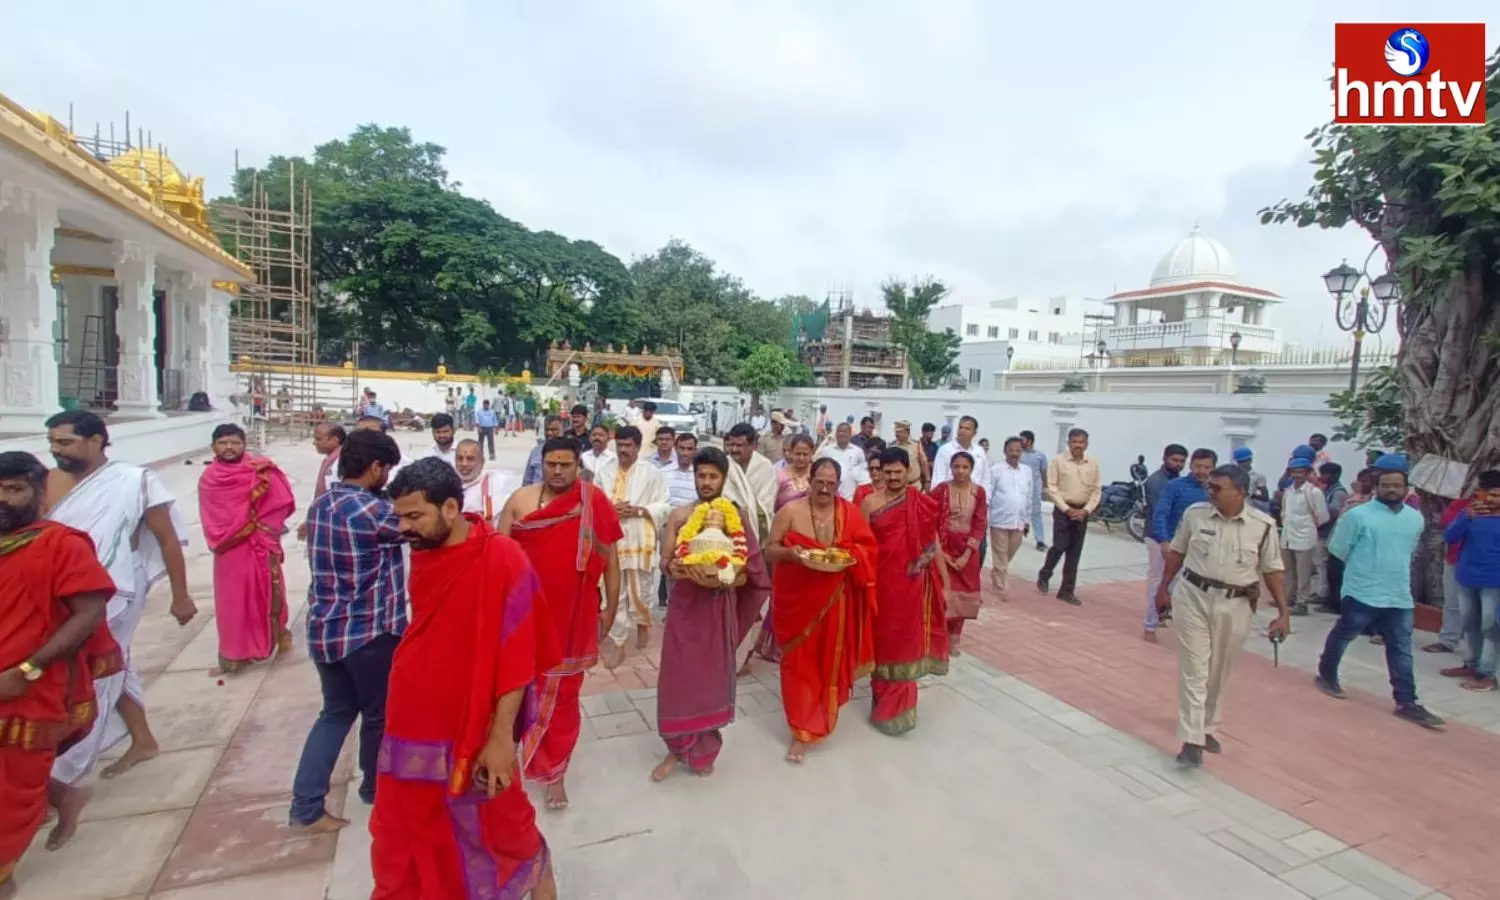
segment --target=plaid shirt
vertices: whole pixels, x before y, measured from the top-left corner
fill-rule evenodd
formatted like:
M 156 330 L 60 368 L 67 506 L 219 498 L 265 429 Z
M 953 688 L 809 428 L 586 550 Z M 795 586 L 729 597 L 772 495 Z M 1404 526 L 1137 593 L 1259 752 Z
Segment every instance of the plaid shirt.
M 405 539 L 400 535 L 399 521 L 390 502 L 363 489 L 343 483 L 335 483 L 313 503 L 307 520 L 312 578 L 308 612 L 309 655 L 317 663 L 332 663 L 342 660 L 381 634 L 401 635 L 407 626 L 407 583 L 404 559 Z

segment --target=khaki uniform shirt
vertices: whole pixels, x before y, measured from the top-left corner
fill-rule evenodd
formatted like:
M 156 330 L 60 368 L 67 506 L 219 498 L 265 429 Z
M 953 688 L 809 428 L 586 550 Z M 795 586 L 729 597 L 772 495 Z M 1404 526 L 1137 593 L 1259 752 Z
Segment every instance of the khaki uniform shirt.
M 1171 549 L 1184 556 L 1184 567 L 1202 577 L 1237 587 L 1255 585 L 1265 573 L 1284 571 L 1275 522 L 1269 515 L 1250 505 L 1248 499 L 1240 514 L 1231 518 L 1223 515 L 1211 503 L 1203 502 L 1192 505 L 1186 510 L 1170 545 Z
M 784 432 L 781 436 L 768 431 L 759 436 L 757 449 L 764 456 L 773 463 L 780 462 L 784 457 L 784 444 L 788 435 Z
M 1046 474 L 1046 497 L 1060 510 L 1080 506 L 1091 514 L 1099 504 L 1102 496 L 1102 487 L 1097 462 L 1092 456 L 1085 454 L 1082 461 L 1075 461 L 1070 452 L 1062 452 L 1050 461 Z

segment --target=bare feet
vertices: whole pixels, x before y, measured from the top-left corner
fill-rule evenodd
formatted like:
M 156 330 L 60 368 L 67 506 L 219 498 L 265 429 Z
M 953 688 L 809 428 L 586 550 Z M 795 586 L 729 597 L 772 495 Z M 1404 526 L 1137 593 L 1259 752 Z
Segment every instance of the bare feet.
M 337 832 L 350 824 L 350 820 L 334 816 L 325 812 L 321 818 L 312 823 L 305 825 L 295 824 L 291 826 L 296 831 L 309 834 L 321 834 Z
M 788 750 L 785 757 L 787 761 L 796 764 L 804 763 L 809 745 L 799 740 L 794 740 Z
M 549 862 L 536 886 L 530 895 L 530 900 L 558 900 L 558 891 L 552 867 Z
M 713 775 L 715 771 L 714 766 L 710 765 L 702 769 L 696 770 L 692 770 L 693 774 L 701 778 L 707 778 Z
M 72 839 L 76 831 L 81 813 L 92 795 L 92 789 L 88 787 L 72 787 L 53 781 L 50 786 L 53 796 L 53 804 L 58 812 L 57 823 L 50 833 L 45 845 L 47 850 L 54 851 L 63 847 Z
M 1143 640 L 1148 643 L 1155 644 L 1159 643 L 1157 635 L 1155 631 L 1143 631 Z
M 559 811 L 567 808 L 569 802 L 563 780 L 546 785 L 546 805 L 549 810 Z
M 606 636 L 600 643 L 600 658 L 607 670 L 612 670 L 618 667 L 624 659 L 625 653 L 624 648 Z
M 288 630 L 283 630 L 280 635 L 277 642 L 277 655 L 287 655 L 293 652 L 294 648 L 294 641 L 292 633 Z
M 149 743 L 133 742 L 122 757 L 102 770 L 100 774 L 101 778 L 106 780 L 116 778 L 136 766 L 157 756 L 159 752 L 159 745 L 153 740 Z
M 636 629 L 636 637 L 635 644 L 637 649 L 645 650 L 649 645 L 650 633 L 649 628 L 644 625 L 638 625 Z
M 668 754 L 664 760 L 656 767 L 651 774 L 651 780 L 654 782 L 660 782 L 672 774 L 675 770 L 678 764 L 678 757 L 674 754 Z

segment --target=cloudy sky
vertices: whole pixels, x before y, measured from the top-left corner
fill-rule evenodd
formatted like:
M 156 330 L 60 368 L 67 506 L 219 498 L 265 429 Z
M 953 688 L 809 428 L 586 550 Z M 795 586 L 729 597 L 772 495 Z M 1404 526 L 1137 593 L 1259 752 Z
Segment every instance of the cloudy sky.
M 972 0 L 549 0 L 396 2 L 151 0 L 133 6 L 78 0 L 69 4 L 7 3 L 6 30 L 17 34 L 0 57 L 0 92 L 64 119 L 72 101 L 78 126 L 131 116 L 165 142 L 181 167 L 225 187 L 236 148 L 245 161 L 301 152 L 366 122 L 409 126 L 418 138 L 445 145 L 452 176 L 503 213 L 530 226 L 596 240 L 627 260 L 679 236 L 766 296 L 849 287 L 859 301 L 876 302 L 878 283 L 890 276 L 936 275 L 971 305 L 1014 294 L 1099 296 L 1144 285 L 1157 259 L 1196 222 L 1235 253 L 1242 280 L 1278 291 L 1289 300 L 1274 318 L 1293 342 L 1343 343 L 1317 276 L 1344 257 L 1362 258 L 1370 243 L 1362 233 L 1321 233 L 1258 225 L 1257 209 L 1306 190 L 1311 174 L 1304 134 L 1329 116 L 1333 21 L 1399 21 L 1431 7 L 1415 0 L 1267 0 L 1248 6 L 1178 2 L 1013 4 Z M 1500 42 L 1500 16 L 1489 1 L 1445 0 L 1445 21 L 1489 21 L 1489 42 Z

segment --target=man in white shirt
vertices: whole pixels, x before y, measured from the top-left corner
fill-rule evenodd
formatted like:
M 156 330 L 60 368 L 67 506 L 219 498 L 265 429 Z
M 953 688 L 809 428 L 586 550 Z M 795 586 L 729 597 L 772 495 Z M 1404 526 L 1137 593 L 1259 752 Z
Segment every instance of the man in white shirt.
M 987 456 L 975 440 L 978 424 L 974 417 L 965 415 L 959 419 L 956 439 L 945 443 L 938 449 L 932 468 L 931 483 L 933 488 L 951 480 L 950 463 L 953 455 L 960 451 L 967 452 L 975 460 L 972 477 L 974 482 L 982 485 L 990 483 L 991 465 Z
M 1296 456 L 1287 465 L 1292 482 L 1280 492 L 1279 505 L 1281 512 L 1280 541 L 1286 576 L 1288 598 L 1293 615 L 1307 615 L 1313 592 L 1313 570 L 1318 542 L 1317 528 L 1330 520 L 1324 492 L 1309 479 L 1313 460 Z
M 445 413 L 438 413 L 432 417 L 430 428 L 434 443 L 424 452 L 414 455 L 403 454 L 401 460 L 390 472 L 389 477 L 392 481 L 397 473 L 416 459 L 427 458 L 438 458 L 456 468 L 456 456 L 454 422 L 452 417 Z
M 663 423 L 655 417 L 656 411 L 656 404 L 650 401 L 646 401 L 640 404 L 640 415 L 636 426 L 641 432 L 641 449 L 655 447 L 657 434 Z
M 989 482 L 989 541 L 991 552 L 991 581 L 1002 602 L 1008 601 L 1008 571 L 1010 562 L 1029 533 L 1029 523 L 1035 491 L 1035 473 L 1021 461 L 1023 442 L 1018 436 L 1006 439 L 1003 449 L 1004 461 L 993 468 Z
M 636 648 L 643 649 L 647 646 L 652 622 L 648 601 L 657 591 L 656 579 L 661 577 L 659 534 L 669 512 L 667 488 L 659 470 L 640 461 L 641 431 L 631 425 L 617 430 L 615 437 L 615 458 L 603 463 L 596 474 L 595 485 L 608 493 L 615 506 L 624 536 L 616 546 L 620 576 L 620 600 L 615 621 L 610 633 L 615 649 L 603 648 L 607 667 L 618 663 L 622 649 L 634 624 Z
M 756 451 L 756 431 L 747 423 L 741 423 L 732 427 L 725 437 L 725 449 L 733 464 L 723 491 L 724 495 L 741 506 L 757 523 L 756 533 L 758 537 L 768 535 L 774 512 L 777 481 L 774 467 L 768 459 Z
M 660 470 L 667 487 L 669 508 L 673 510 L 701 502 L 697 492 L 693 461 L 698 449 L 697 436 L 689 431 L 676 435 L 674 464 L 671 468 Z M 659 608 L 667 607 L 668 578 L 660 578 L 658 582 L 657 600 Z
M 463 482 L 464 488 L 463 512 L 478 514 L 492 525 L 496 524 L 499 515 L 510 496 L 519 485 L 520 480 L 515 473 L 503 470 L 485 470 L 481 447 L 476 439 L 465 439 L 457 443 L 455 451 L 455 466 Z
M 756 404 L 752 409 L 752 413 L 747 423 L 753 428 L 757 435 L 766 431 L 769 425 L 769 420 L 764 413 L 760 405 Z
M 580 466 L 591 480 L 596 476 L 599 469 L 606 461 L 615 459 L 615 453 L 610 448 L 610 436 L 608 430 L 602 425 L 595 425 L 590 432 L 590 449 L 580 455 Z
M 845 422 L 837 424 L 832 442 L 824 444 L 815 455 L 819 458 L 830 458 L 838 462 L 841 470 L 841 478 L 839 493 L 841 497 L 852 502 L 856 488 L 860 485 L 871 483 L 864 451 L 851 443 L 853 429 L 851 424 Z

